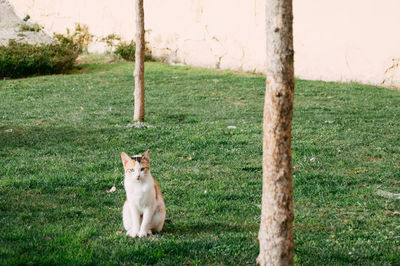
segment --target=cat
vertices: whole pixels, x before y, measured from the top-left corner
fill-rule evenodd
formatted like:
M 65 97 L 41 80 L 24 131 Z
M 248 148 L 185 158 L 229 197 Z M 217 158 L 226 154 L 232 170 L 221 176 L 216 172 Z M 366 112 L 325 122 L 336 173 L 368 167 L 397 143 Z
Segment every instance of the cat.
M 122 213 L 123 219 L 123 225 L 127 232 L 127 236 L 133 238 L 138 237 L 142 238 L 152 234 L 152 230 L 159 232 L 162 230 L 165 221 L 166 213 L 166 209 L 160 188 L 156 181 L 152 176 L 150 172 L 150 151 L 148 150 L 143 154 L 130 157 L 124 152 L 121 153 L 121 157 L 125 172 L 124 185 L 126 193 L 127 199 L 124 204 Z

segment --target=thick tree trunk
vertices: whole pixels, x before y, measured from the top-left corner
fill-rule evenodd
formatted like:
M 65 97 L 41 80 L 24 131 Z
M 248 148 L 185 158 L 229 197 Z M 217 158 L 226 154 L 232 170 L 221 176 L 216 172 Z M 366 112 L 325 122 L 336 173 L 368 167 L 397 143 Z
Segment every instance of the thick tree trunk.
M 259 233 L 260 252 L 256 262 L 261 265 L 294 265 L 294 249 L 292 223 L 294 218 L 293 210 L 291 137 L 292 118 L 293 114 L 294 78 L 293 56 L 294 58 L 292 27 L 293 18 L 292 11 L 292 0 L 266 0 L 267 68 L 267 75 L 264 111 L 263 142 L 263 184 L 261 221 Z
M 144 66 L 145 46 L 145 42 L 144 19 L 144 15 L 143 0 L 135 0 L 136 16 L 136 40 L 135 61 L 135 65 L 134 76 L 135 80 L 134 101 L 134 114 L 133 121 L 144 121 L 145 109 L 145 102 L 144 73 Z

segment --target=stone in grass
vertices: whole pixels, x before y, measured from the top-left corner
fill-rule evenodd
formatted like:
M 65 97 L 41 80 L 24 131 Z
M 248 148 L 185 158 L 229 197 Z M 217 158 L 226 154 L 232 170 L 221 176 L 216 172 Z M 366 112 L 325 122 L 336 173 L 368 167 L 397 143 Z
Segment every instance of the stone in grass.
M 145 123 L 141 122 L 133 122 L 135 123 L 131 123 L 127 124 L 126 128 L 155 128 L 154 126 L 150 125 L 146 125 Z
M 236 129 L 238 127 L 234 126 L 227 126 L 228 129 Z
M 386 198 L 393 199 L 400 199 L 400 193 L 397 194 L 381 190 L 377 190 L 377 192 L 376 193 L 381 196 Z

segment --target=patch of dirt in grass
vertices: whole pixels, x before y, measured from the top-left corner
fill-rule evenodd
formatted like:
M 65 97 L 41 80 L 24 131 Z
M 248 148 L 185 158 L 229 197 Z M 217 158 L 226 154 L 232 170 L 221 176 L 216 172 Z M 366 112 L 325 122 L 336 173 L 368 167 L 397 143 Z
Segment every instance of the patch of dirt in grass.
M 89 64 L 108 64 L 118 62 L 122 62 L 123 60 L 117 55 L 110 53 L 106 53 L 102 54 L 98 53 L 84 53 L 86 54 L 81 54 L 77 59 L 76 61 L 78 65 Z

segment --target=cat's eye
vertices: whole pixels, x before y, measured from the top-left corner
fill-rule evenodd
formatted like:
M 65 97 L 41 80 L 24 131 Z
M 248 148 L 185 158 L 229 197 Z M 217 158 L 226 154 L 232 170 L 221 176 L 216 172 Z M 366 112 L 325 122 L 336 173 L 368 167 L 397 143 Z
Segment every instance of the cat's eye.
M 142 166 L 141 171 L 144 171 L 146 169 L 143 167 Z

